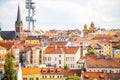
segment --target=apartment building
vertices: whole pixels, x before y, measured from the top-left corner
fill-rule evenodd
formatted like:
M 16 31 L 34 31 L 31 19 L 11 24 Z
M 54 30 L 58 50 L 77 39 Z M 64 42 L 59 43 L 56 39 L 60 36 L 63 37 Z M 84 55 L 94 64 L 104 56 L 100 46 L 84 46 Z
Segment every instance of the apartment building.
M 77 61 L 79 60 L 81 53 L 80 52 L 80 48 L 78 47 L 68 47 L 54 46 L 50 46 L 46 48 L 43 52 L 43 63 L 47 65 L 48 66 L 53 66 L 58 68 L 62 68 L 66 65 L 67 66 L 71 69 L 75 69 L 76 67 Z

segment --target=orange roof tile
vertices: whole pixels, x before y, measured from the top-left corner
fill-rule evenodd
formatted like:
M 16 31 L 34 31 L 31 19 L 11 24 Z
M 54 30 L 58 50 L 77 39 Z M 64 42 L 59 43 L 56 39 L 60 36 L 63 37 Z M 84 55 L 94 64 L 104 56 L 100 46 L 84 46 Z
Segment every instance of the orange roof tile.
M 76 42 L 87 42 L 90 41 L 86 38 L 83 38 L 79 37 L 76 39 Z
M 40 74 L 40 70 L 42 69 L 38 68 L 22 68 L 22 73 L 23 75 L 32 74 Z
M 64 69 L 60 68 L 22 68 L 22 74 L 24 75 L 33 74 L 37 74 L 50 75 L 56 75 L 54 74 L 59 75 L 61 74 L 62 76 L 64 73 Z
M 102 80 L 100 79 L 108 80 L 107 77 L 108 76 L 104 73 L 100 72 L 84 72 L 82 73 L 83 79 L 84 80 L 89 79 L 93 79 Z
M 109 59 L 105 58 L 107 59 L 103 58 L 98 58 L 97 60 L 97 57 L 89 57 L 89 56 L 85 59 L 87 59 L 86 62 L 87 67 L 90 68 L 120 68 L 120 64 L 116 62 L 115 61 L 115 60 L 111 58 L 112 59 Z
M 97 35 L 91 40 L 102 40 L 100 39 L 104 40 L 102 39 L 110 40 L 114 38 L 116 36 L 112 35 Z
M 0 41 L 0 46 L 7 48 L 5 49 L 10 49 L 12 46 L 12 44 L 13 46 L 15 42 L 13 41 Z
M 57 47 L 54 46 L 52 47 L 47 47 L 44 51 L 45 54 L 51 54 L 62 53 L 60 54 L 64 53 L 69 54 L 74 54 L 78 51 L 79 47 L 59 47 L 55 46 Z
M 41 68 L 41 74 L 46 75 L 63 75 L 64 73 L 64 69 L 60 68 Z
M 68 43 L 66 42 L 53 42 L 51 43 L 50 44 L 50 45 L 55 46 L 55 45 L 60 46 L 64 46 Z

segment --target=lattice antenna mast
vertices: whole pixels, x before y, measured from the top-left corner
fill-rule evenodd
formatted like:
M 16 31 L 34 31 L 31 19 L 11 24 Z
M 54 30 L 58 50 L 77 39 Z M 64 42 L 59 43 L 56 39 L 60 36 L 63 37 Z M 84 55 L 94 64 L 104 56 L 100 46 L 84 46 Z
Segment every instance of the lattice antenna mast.
M 28 30 L 31 30 L 31 25 L 32 27 L 32 30 L 34 30 L 35 26 L 34 24 L 36 20 L 35 21 L 34 15 L 35 17 L 35 2 L 32 0 L 26 0 L 26 9 L 28 9 L 28 15 L 26 16 L 26 20 L 28 23 Z M 31 24 L 32 22 L 32 25 Z

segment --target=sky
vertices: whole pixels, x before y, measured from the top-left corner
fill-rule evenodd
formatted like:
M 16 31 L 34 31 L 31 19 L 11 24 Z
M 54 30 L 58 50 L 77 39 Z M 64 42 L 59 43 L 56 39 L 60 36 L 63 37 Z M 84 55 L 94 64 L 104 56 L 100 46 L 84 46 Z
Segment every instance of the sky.
M 120 6 L 120 0 L 34 0 L 32 1 L 36 2 L 35 16 L 36 20 L 35 27 L 36 25 L 35 30 L 39 30 L 41 29 L 45 30 L 54 29 L 78 29 L 82 30 L 85 23 L 89 27 L 91 22 L 93 21 L 95 25 L 95 27 L 99 28 L 112 29 L 110 28 L 120 29 L 120 9 L 119 4 Z M 0 0 L 0 23 L 2 27 L 2 30 L 14 30 L 15 22 L 17 18 L 17 12 L 18 4 L 20 5 L 21 15 L 21 16 L 23 23 L 24 29 L 26 29 L 28 28 L 28 24 L 25 19 L 28 13 L 27 14 L 27 10 L 25 7 L 25 0 Z

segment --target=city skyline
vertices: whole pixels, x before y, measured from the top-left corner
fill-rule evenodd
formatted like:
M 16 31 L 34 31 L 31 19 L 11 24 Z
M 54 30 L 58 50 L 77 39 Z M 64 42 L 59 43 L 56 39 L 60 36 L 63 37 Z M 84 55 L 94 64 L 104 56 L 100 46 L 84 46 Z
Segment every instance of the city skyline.
M 36 25 L 35 30 L 41 29 L 45 30 L 52 29 L 81 29 L 82 31 L 84 24 L 87 24 L 89 28 L 91 21 L 92 21 L 95 23 L 95 27 L 106 28 L 106 29 L 115 28 L 119 28 L 120 24 L 120 10 L 119 6 L 120 2 L 119 0 L 99 0 L 101 1 L 93 0 L 34 0 L 36 3 L 36 12 L 35 10 L 36 15 L 35 16 L 37 21 L 35 25 Z M 25 18 L 27 15 L 27 9 L 25 9 L 25 0 L 1 0 L 0 3 L 1 7 L 0 8 L 1 12 L 0 13 L 0 23 L 2 26 L 2 30 L 14 30 L 15 23 L 17 15 L 17 10 L 18 4 L 20 5 L 21 15 L 24 27 L 24 29 L 27 29 L 28 26 L 26 20 L 25 22 Z

